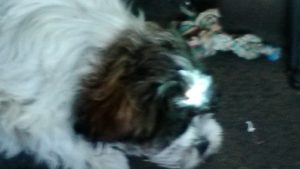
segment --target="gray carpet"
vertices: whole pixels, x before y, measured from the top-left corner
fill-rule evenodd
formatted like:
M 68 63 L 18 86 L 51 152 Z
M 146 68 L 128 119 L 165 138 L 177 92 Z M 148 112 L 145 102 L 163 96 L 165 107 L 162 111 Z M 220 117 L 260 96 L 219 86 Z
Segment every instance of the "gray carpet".
M 233 56 L 224 56 L 207 59 L 208 68 L 211 69 L 222 94 L 219 116 L 220 121 L 225 129 L 225 140 L 223 148 L 220 154 L 215 157 L 213 161 L 205 166 L 206 169 L 300 169 L 300 146 L 299 142 L 300 138 L 300 93 L 291 89 L 288 85 L 285 70 L 285 62 L 269 62 L 263 59 L 252 61 L 245 61 Z M 257 130 L 253 133 L 247 133 L 246 128 L 245 121 L 252 120 Z

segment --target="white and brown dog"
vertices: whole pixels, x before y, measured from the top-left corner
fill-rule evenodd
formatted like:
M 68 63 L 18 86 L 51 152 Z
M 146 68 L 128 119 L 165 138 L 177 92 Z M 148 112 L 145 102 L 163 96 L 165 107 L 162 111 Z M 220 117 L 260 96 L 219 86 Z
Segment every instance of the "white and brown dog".
M 164 30 L 152 23 L 146 23 L 142 17 L 134 17 L 120 0 L 0 0 L 0 152 L 8 158 L 24 152 L 34 156 L 36 160 L 46 163 L 50 168 L 61 167 L 68 169 L 129 169 L 125 155 L 142 156 L 159 165 L 170 168 L 190 169 L 200 164 L 210 155 L 216 152 L 220 146 L 222 138 L 222 129 L 208 112 L 211 95 L 212 81 L 210 77 L 204 74 L 190 56 L 188 49 L 176 34 Z

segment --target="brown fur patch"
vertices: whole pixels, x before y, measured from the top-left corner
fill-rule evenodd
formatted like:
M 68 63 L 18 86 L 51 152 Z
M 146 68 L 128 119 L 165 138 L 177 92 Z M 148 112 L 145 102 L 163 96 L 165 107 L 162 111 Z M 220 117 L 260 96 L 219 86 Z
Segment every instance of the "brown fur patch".
M 125 81 L 122 80 L 122 75 L 125 73 L 124 64 L 126 61 L 126 55 L 125 55 L 115 62 L 109 63 L 106 64 L 105 71 L 93 74 L 85 80 L 84 88 L 81 95 L 80 109 L 79 111 L 80 113 L 79 118 L 85 122 L 90 131 L 88 131 L 88 135 L 94 139 L 98 139 L 111 140 L 118 139 L 121 137 L 125 137 L 128 133 L 132 131 L 137 122 L 133 120 L 136 112 L 137 112 L 137 108 L 134 101 L 128 92 L 127 85 L 126 87 Z
M 180 84 L 180 80 L 177 76 L 177 70 L 181 68 L 165 53 L 170 53 L 178 49 L 173 44 L 174 39 L 168 39 L 169 37 L 173 38 L 170 33 L 161 31 L 158 27 L 148 25 L 150 31 L 142 33 L 131 31 L 123 32 L 121 36 L 105 50 L 101 52 L 101 60 L 99 65 L 95 66 L 95 71 L 83 80 L 83 87 L 78 96 L 78 100 L 75 107 L 77 120 L 75 125 L 78 131 L 93 140 L 110 141 L 114 141 L 127 139 L 134 140 L 143 140 L 153 136 L 157 128 L 161 125 L 163 120 L 167 118 L 173 118 L 173 116 L 166 114 L 170 112 L 168 102 L 173 101 L 168 98 L 164 100 L 157 96 L 159 85 L 166 84 L 167 80 L 176 81 Z M 170 96 L 175 94 L 166 94 L 165 97 Z M 172 91 L 179 92 L 181 89 Z

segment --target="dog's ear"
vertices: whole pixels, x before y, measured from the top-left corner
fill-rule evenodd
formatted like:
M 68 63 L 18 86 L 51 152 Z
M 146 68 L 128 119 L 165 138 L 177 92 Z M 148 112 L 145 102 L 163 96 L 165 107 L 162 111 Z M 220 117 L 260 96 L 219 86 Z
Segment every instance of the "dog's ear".
M 148 104 L 147 99 L 141 101 L 141 95 L 145 95 L 158 86 L 147 85 L 150 83 L 139 83 L 145 78 L 140 69 L 137 69 L 136 61 L 135 59 L 140 56 L 134 52 L 137 48 L 133 42 L 125 38 L 125 40 L 120 41 L 110 48 L 101 54 L 106 56 L 102 62 L 101 66 L 97 67 L 93 74 L 91 74 L 83 80 L 82 89 L 79 93 L 75 107 L 76 107 L 76 116 L 75 129 L 89 138 L 96 141 L 117 141 L 127 139 L 138 139 L 150 136 L 155 126 L 156 113 L 153 114 L 145 113 L 146 111 L 141 108 L 141 102 L 145 102 L 145 104 Z
M 125 73 L 124 63 L 126 56 L 121 57 L 106 68 L 105 73 L 96 73 L 87 78 L 84 82 L 83 88 L 76 103 L 76 130 L 93 140 L 105 140 L 109 141 L 113 140 L 117 140 L 127 136 L 132 133 L 137 124 L 135 118 L 137 110 L 135 101 L 133 99 L 129 94 L 124 81 L 122 81 L 122 77 Z
M 83 89 L 79 92 L 78 99 L 76 103 L 76 128 L 79 132 L 96 141 L 98 140 L 117 141 L 127 139 L 137 141 L 148 139 L 154 135 L 159 127 L 158 123 L 164 124 L 164 120 L 173 118 L 169 110 L 172 106 L 166 105 L 173 102 L 173 98 L 181 92 L 182 96 L 182 80 L 176 75 L 177 71 L 180 67 L 173 59 L 165 54 L 169 49 L 162 47 L 156 37 L 146 37 L 137 32 L 126 32 L 113 43 L 105 50 L 101 52 L 102 59 L 95 71 L 84 80 Z

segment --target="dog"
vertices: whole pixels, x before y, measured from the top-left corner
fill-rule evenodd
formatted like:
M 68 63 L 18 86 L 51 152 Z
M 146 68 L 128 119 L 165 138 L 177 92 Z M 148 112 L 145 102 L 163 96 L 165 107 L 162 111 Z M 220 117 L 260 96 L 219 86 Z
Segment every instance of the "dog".
M 8 159 L 22 152 L 33 156 L 36 161 L 44 163 L 50 168 L 83 169 L 129 169 L 126 156 L 131 155 L 144 157 L 162 167 L 171 168 L 191 169 L 202 163 L 211 155 L 218 151 L 222 142 L 222 129 L 210 111 L 210 105 L 213 94 L 213 82 L 211 77 L 204 72 L 199 64 L 193 59 L 187 46 L 176 32 L 163 29 L 154 23 L 146 22 L 142 14 L 134 15 L 130 12 L 130 7 L 120 0 L 0 0 L 0 152 Z

